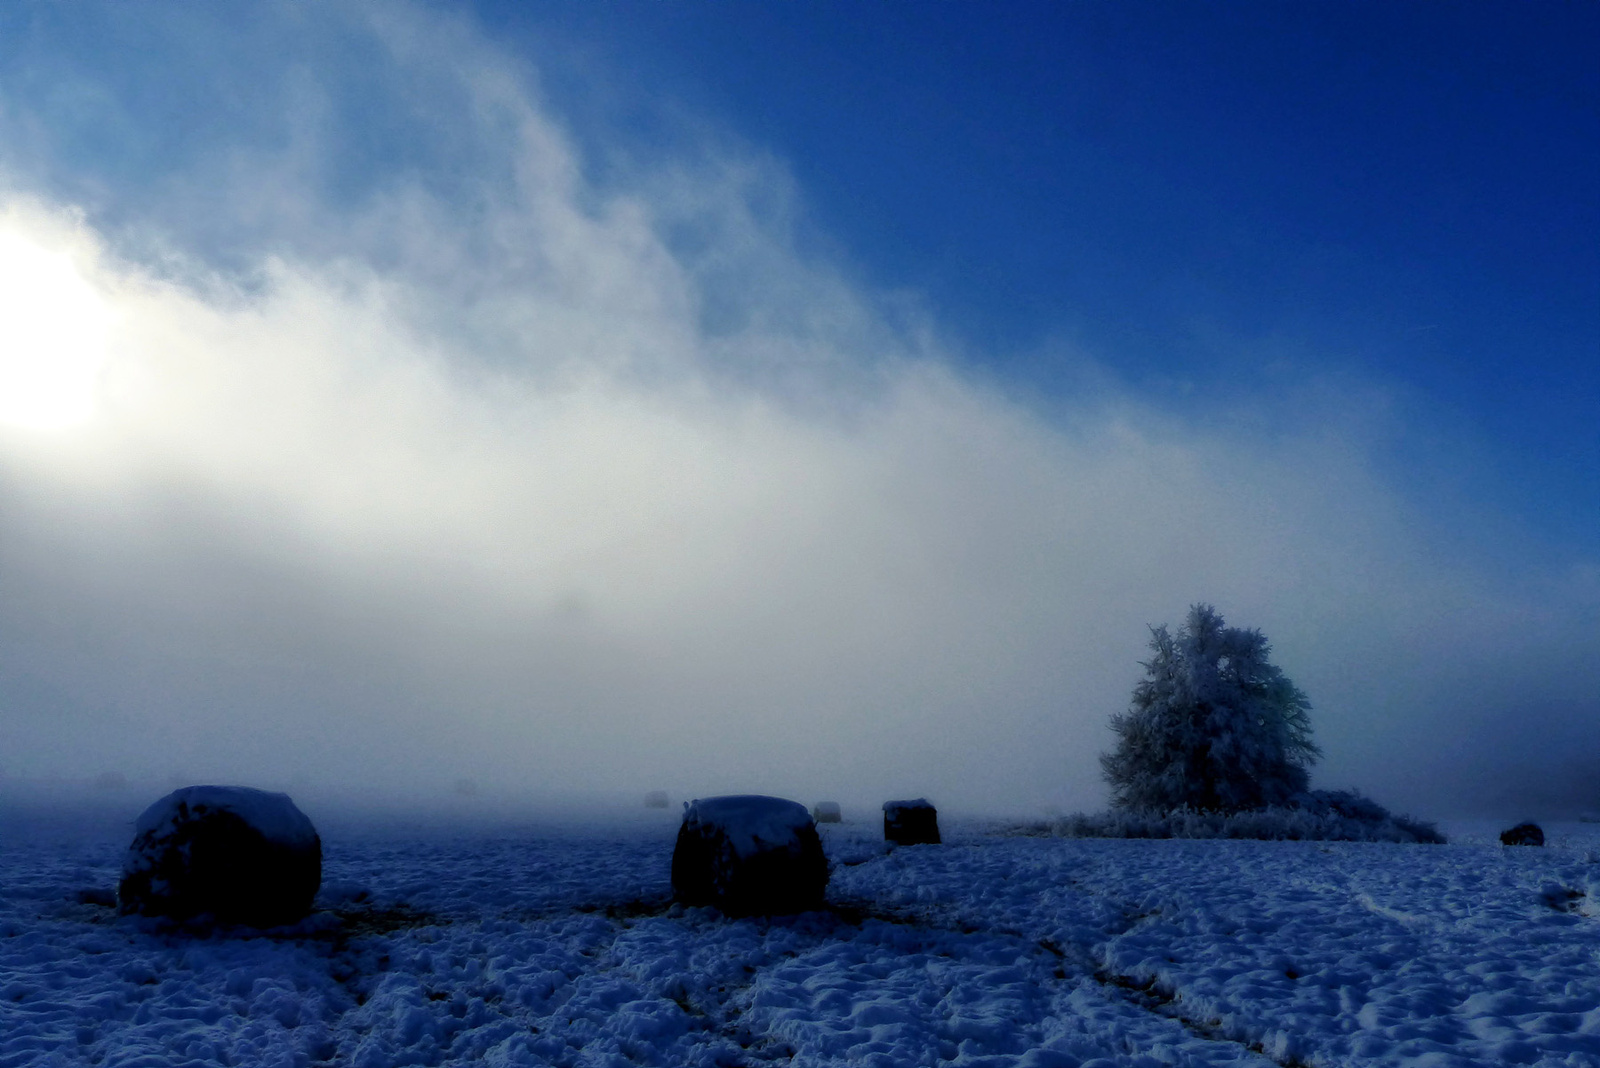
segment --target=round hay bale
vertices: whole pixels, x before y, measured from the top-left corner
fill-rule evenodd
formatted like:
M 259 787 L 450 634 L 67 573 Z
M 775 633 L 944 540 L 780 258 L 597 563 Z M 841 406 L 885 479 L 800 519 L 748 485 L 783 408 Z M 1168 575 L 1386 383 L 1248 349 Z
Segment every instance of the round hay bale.
M 321 881 L 321 842 L 312 824 L 287 795 L 244 787 L 206 785 L 178 789 L 148 807 L 136 822 L 135 836 L 126 855 L 118 895 L 121 912 L 186 919 L 209 915 L 218 922 L 267 927 L 293 922 L 307 915 Z
M 734 916 L 784 914 L 821 908 L 830 871 L 816 828 L 806 808 L 797 802 L 760 795 L 735 795 L 700 799 L 687 804 L 672 858 L 671 877 L 675 897 L 685 904 L 713 906 Z
M 822 801 L 816 803 L 812 811 L 813 820 L 817 823 L 842 823 L 842 811 L 839 803 L 830 801 Z
M 1501 833 L 1500 840 L 1503 845 L 1543 846 L 1545 842 L 1544 835 L 1540 826 L 1532 822 L 1524 822 Z
M 884 802 L 884 839 L 897 845 L 939 844 L 941 840 L 935 807 L 924 798 Z

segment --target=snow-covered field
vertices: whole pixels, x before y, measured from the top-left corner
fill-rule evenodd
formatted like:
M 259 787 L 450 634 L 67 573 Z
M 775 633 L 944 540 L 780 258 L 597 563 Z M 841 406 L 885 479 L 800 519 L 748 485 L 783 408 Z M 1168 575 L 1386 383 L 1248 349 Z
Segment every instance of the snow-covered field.
M 398 826 L 323 828 L 326 862 L 319 912 L 295 930 L 194 935 L 118 914 L 105 903 L 117 877 L 126 830 L 33 819 L 0 825 L 0 1066 L 57 1065 L 582 1065 L 1153 1066 L 1157 1065 L 1600 1065 L 1600 825 L 1547 825 L 1549 848 L 1502 849 L 1486 827 L 1449 826 L 1451 846 L 1227 841 L 1111 841 L 994 836 L 977 824 L 947 826 L 947 844 L 885 851 L 871 822 L 821 827 L 834 866 L 829 911 L 781 920 L 734 920 L 669 904 L 668 870 L 676 814 L 653 811 L 595 824 L 410 831 Z

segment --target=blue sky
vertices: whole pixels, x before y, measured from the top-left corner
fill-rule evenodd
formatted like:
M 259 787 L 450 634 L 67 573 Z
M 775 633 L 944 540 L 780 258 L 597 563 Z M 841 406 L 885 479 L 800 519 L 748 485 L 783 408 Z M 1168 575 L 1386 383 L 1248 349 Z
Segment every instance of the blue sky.
M 1274 641 L 1276 662 L 1311 696 L 1324 786 L 1355 786 L 1423 813 L 1600 809 L 1600 522 L 1600 78 L 1593 6 L 1021 4 L 127 4 L 0 8 L 0 612 L 0 773 L 25 779 L 191 780 L 423 793 L 474 778 L 484 799 L 548 791 L 778 792 L 859 800 L 930 793 L 969 808 L 1092 808 L 1104 800 L 1095 760 L 1137 676 L 1149 631 L 1201 600 Z
M 1472 444 L 1476 489 L 1551 534 L 1593 545 L 1600 507 L 1600 51 L 1600 12 L 1585 4 L 922 4 L 480 4 L 484 24 L 555 68 L 549 91 L 566 107 L 594 107 L 606 123 L 660 131 L 675 109 L 706 117 L 785 161 L 797 178 L 809 215 L 872 284 L 923 293 L 975 360 L 1050 390 L 1064 351 L 1092 354 L 1140 390 L 1225 395 L 1244 380 L 1350 374 L 1393 384 L 1417 420 Z M 599 65 L 629 88 L 593 106 L 580 73 Z

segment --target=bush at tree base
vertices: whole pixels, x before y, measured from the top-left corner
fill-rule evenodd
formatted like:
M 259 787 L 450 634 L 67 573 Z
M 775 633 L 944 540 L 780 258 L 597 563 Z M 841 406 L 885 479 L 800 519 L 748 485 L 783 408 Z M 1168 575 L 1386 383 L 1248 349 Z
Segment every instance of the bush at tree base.
M 1075 813 L 1048 826 L 1049 832 L 1062 837 L 1302 840 L 1443 844 L 1447 841 L 1434 824 L 1402 815 L 1394 815 L 1378 803 L 1352 791 L 1311 791 L 1293 798 L 1289 804 L 1230 814 L 1179 809 L 1164 813 L 1121 810 L 1091 814 Z

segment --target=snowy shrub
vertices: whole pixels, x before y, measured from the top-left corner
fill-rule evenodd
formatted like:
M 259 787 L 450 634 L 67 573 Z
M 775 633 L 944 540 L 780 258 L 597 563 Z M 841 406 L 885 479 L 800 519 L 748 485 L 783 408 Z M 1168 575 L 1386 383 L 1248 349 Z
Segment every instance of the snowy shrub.
M 1319 814 L 1334 813 L 1352 819 L 1368 822 L 1380 822 L 1389 816 L 1387 810 L 1375 801 L 1355 791 L 1312 791 L 1295 799 L 1296 806 L 1313 811 Z
M 885 840 L 898 845 L 939 844 L 941 840 L 937 822 L 937 812 L 934 806 L 925 799 L 888 801 L 883 806 Z
M 134 839 L 125 857 L 118 895 L 121 911 L 183 919 L 209 915 L 221 922 L 273 927 L 306 916 L 321 882 L 321 841 L 312 824 L 286 794 L 232 786 L 192 786 L 175 791 L 149 806 L 136 822 Z
M 1443 844 L 1446 840 L 1433 824 L 1389 813 L 1383 806 L 1359 794 L 1346 791 L 1311 791 L 1294 796 L 1287 804 L 1234 813 L 1205 812 L 1182 808 L 1163 813 L 1120 810 L 1091 815 L 1075 814 L 1058 821 L 1051 830 L 1065 837 L 1309 840 Z
M 671 880 L 675 897 L 687 905 L 713 905 L 729 915 L 763 915 L 798 912 L 821 907 L 830 871 L 814 822 L 805 807 L 797 802 L 759 795 L 738 795 L 695 800 L 687 804 L 672 858 Z
M 1118 745 L 1100 759 L 1111 789 L 1113 808 L 1160 814 L 1182 808 L 1197 812 L 1233 813 L 1282 804 L 1308 788 L 1307 768 L 1320 753 L 1311 739 L 1307 697 L 1268 658 L 1271 646 L 1258 630 L 1227 627 L 1213 607 L 1195 604 L 1175 637 L 1164 626 L 1152 628 L 1152 659 L 1143 663 L 1147 675 L 1136 685 L 1129 710 L 1111 718 Z

